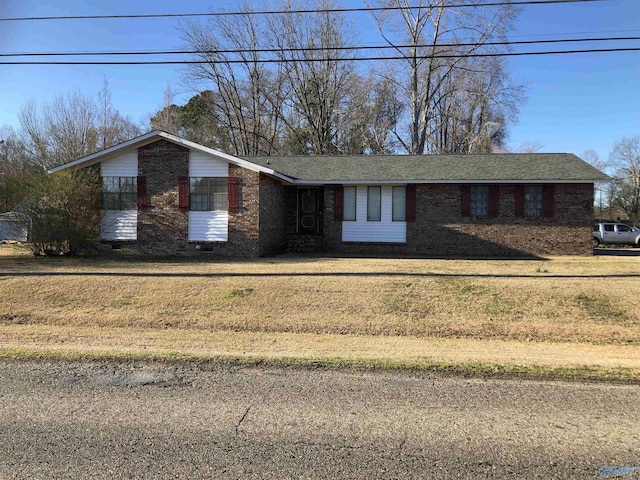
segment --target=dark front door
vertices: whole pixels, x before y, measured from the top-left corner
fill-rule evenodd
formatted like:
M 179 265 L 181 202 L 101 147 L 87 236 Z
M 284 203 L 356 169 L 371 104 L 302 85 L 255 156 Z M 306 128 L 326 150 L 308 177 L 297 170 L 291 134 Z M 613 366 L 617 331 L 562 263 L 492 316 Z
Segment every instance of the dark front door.
M 306 235 L 318 235 L 322 233 L 321 211 L 321 206 L 322 200 L 319 187 L 300 187 L 298 191 L 297 201 L 298 233 Z

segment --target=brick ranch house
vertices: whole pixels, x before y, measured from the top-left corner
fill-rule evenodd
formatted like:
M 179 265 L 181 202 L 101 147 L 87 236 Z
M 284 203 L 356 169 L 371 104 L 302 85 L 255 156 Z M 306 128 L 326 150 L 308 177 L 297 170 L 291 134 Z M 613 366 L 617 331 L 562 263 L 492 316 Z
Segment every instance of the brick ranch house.
M 100 240 L 103 247 L 145 254 L 178 255 L 211 252 L 231 256 L 252 257 L 287 251 L 313 251 L 370 254 L 472 256 L 524 256 L 546 254 L 591 254 L 594 182 L 609 178 L 572 154 L 540 154 L 328 156 L 235 157 L 161 131 L 154 131 L 55 168 L 49 172 L 90 167 L 99 170 L 102 182 Z

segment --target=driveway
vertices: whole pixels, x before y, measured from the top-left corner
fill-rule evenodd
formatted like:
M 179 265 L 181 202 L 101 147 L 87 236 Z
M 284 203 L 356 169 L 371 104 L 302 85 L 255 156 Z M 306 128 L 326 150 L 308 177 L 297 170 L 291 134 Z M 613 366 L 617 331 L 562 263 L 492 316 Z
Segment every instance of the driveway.
M 593 248 L 593 255 L 610 256 L 640 256 L 640 248 L 625 248 L 612 247 L 608 248 Z
M 225 367 L 148 365 L 0 363 L 0 478 L 371 478 L 598 478 L 600 467 L 640 467 L 640 387 L 627 385 L 468 379 L 426 375 L 261 369 L 238 369 Z

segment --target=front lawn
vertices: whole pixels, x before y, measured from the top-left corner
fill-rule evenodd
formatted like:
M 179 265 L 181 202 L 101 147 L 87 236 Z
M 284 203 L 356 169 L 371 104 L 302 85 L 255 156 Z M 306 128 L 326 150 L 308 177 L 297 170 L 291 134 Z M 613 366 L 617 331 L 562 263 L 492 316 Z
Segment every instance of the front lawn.
M 640 257 L 556 257 L 543 261 L 509 260 L 473 260 L 314 258 L 275 257 L 251 261 L 188 260 L 142 261 L 127 259 L 40 259 L 4 256 L 0 258 L 0 330 L 3 346 L 17 349 L 39 342 L 24 335 L 42 333 L 55 344 L 56 334 L 73 339 L 94 331 L 92 349 L 100 346 L 99 336 L 121 334 L 123 346 L 139 332 L 158 332 L 168 342 L 186 336 L 245 335 L 283 340 L 285 332 L 291 339 L 280 355 L 296 358 L 295 338 L 326 336 L 325 344 L 334 338 L 346 353 L 350 350 L 344 339 L 351 339 L 353 350 L 358 343 L 395 339 L 388 347 L 388 359 L 401 352 L 404 346 L 396 340 L 473 342 L 476 353 L 483 351 L 478 342 L 506 342 L 514 345 L 559 344 L 604 348 L 602 355 L 617 348 L 634 350 L 640 343 Z

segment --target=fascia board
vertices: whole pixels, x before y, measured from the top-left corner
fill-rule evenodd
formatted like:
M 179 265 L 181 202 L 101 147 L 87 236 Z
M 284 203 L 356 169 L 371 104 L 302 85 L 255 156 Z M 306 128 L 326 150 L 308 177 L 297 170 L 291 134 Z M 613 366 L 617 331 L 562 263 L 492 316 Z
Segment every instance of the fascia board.
M 183 146 L 187 148 L 199 151 L 222 159 L 228 162 L 252 171 L 264 173 L 278 178 L 284 181 L 291 182 L 291 178 L 276 171 L 253 163 L 198 144 L 181 138 L 166 132 L 156 130 L 101 151 L 92 154 L 48 170 L 48 173 L 54 173 L 71 168 L 77 168 L 90 166 L 110 158 L 123 151 L 136 148 L 152 143 L 159 138 L 164 138 L 172 142 Z
M 153 131 L 122 143 L 94 153 L 73 161 L 48 170 L 48 173 L 55 173 L 70 168 L 78 167 L 77 168 L 89 166 L 109 158 L 121 151 L 140 147 L 153 142 L 159 134 L 165 132 Z
M 481 179 L 471 180 L 380 180 L 335 180 L 327 181 L 297 180 L 295 179 L 290 182 L 297 185 L 370 185 L 375 184 L 377 185 L 392 184 L 396 185 L 401 184 L 543 184 L 579 184 L 603 182 L 608 182 L 612 180 L 595 180 L 591 179 L 569 180 L 565 180 L 553 179 L 549 180 L 543 179 L 517 180 L 504 179 L 500 180 L 485 180 Z

